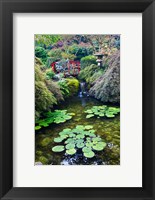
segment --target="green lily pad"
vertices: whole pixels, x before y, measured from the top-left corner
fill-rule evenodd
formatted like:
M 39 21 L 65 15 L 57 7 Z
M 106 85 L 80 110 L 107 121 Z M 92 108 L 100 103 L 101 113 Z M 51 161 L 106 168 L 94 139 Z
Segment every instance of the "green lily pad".
M 75 137 L 78 139 L 83 139 L 85 136 L 82 134 L 78 135 Z
M 68 138 L 65 142 L 65 144 L 71 143 L 75 141 L 71 138 Z
M 96 116 L 97 118 L 104 117 L 111 118 L 116 117 L 114 116 L 120 112 L 120 108 L 114 107 L 109 107 L 105 105 L 101 106 L 94 106 L 90 109 L 83 112 L 88 113 L 88 115 L 86 115 L 86 118 L 90 118 Z
M 73 149 L 75 146 L 75 144 L 72 144 L 70 143 L 65 146 L 67 150 L 68 149 Z
M 91 150 L 91 148 L 89 147 L 83 147 L 82 150 L 84 153 L 89 153 Z
M 95 155 L 93 151 L 88 151 L 90 152 L 85 152 L 84 155 L 86 158 L 93 158 Z
M 88 125 L 84 127 L 86 128 L 84 129 L 88 130 L 93 128 L 93 126 L 89 125 Z
M 63 139 L 65 139 L 69 137 L 68 135 L 61 135 L 60 137 Z
M 76 135 L 72 133 L 68 135 L 70 136 L 68 137 L 75 137 Z
M 97 151 L 101 151 L 102 150 L 106 147 L 106 143 L 102 142 L 101 142 L 97 143 L 97 144 L 92 146 L 93 149 Z
M 84 143 L 78 143 L 76 144 L 77 148 L 83 148 L 84 147 Z
M 90 114 L 85 117 L 88 119 L 92 117 L 94 117 L 94 114 Z
M 82 139 L 78 139 L 77 138 L 76 143 L 83 143 L 85 141 Z
M 54 142 L 58 143 L 62 142 L 64 138 L 60 137 L 56 137 L 58 138 L 54 138 Z
M 52 148 L 52 151 L 55 152 L 60 152 L 64 151 L 65 147 L 64 149 L 64 146 L 60 145 L 58 146 L 56 146 Z
M 86 147 L 92 147 L 93 145 L 93 143 L 91 142 L 87 142 L 86 145 Z
M 37 130 L 41 129 L 41 126 L 35 126 L 35 130 Z
M 69 155 L 72 155 L 76 153 L 76 149 L 74 148 L 72 149 L 65 150 L 67 151 L 65 152 Z

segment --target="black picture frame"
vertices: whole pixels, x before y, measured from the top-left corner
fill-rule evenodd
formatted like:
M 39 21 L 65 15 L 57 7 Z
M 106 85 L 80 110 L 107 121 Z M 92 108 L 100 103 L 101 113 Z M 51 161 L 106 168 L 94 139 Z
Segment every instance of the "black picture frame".
M 117 200 L 121 199 L 126 200 L 136 199 L 143 200 L 155 200 L 155 135 L 154 130 L 155 99 L 154 80 L 155 82 L 155 57 L 154 53 L 155 43 L 155 4 L 154 0 L 84 0 L 86 1 L 78 0 L 0 0 L 0 79 L 0 197 L 4 200 L 29 199 L 38 200 L 49 199 L 66 200 L 71 199 L 82 200 L 87 198 L 92 200 L 99 199 Z M 76 12 L 97 13 L 101 12 L 110 13 L 114 12 L 119 13 L 142 13 L 143 26 L 142 30 L 143 38 L 143 78 L 143 128 L 143 187 L 131 188 L 74 188 L 17 188 L 13 187 L 13 13 L 50 13 L 62 12 L 64 13 L 69 12 Z

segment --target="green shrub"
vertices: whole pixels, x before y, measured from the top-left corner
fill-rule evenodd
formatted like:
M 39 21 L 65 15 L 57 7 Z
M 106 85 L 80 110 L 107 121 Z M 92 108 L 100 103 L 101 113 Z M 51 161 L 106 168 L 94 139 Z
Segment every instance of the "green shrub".
M 63 101 L 64 100 L 63 95 L 61 91 L 60 87 L 57 82 L 54 82 L 50 80 L 46 80 L 46 85 L 49 91 L 53 94 L 57 101 L 58 102 Z
M 94 81 L 104 74 L 104 70 L 97 66 L 98 65 L 93 64 L 89 66 L 88 66 L 81 70 L 78 77 L 79 77 L 79 79 L 87 82 L 89 88 L 93 83 Z
M 61 56 L 62 54 L 62 58 L 72 60 L 73 60 L 77 57 L 73 54 L 69 54 L 69 53 L 62 52 Z
M 73 78 L 67 78 L 66 81 L 67 81 L 67 85 L 69 90 L 69 96 L 73 96 L 77 94 L 79 89 L 79 81 L 77 79 Z
M 86 56 L 82 58 L 81 59 L 81 67 L 82 69 L 86 67 L 91 65 L 92 64 L 96 64 L 96 57 L 92 55 L 88 55 L 90 56 Z
M 50 57 L 50 59 L 51 63 L 61 59 L 62 57 L 61 52 L 62 54 L 62 50 L 60 49 L 54 49 L 50 51 L 49 50 L 48 54 Z
M 66 81 L 64 80 L 60 80 L 58 83 L 59 86 L 62 94 L 63 94 L 64 98 L 68 97 L 69 95 L 69 88 Z
M 93 54 L 93 48 L 90 46 L 82 46 L 74 44 L 75 45 L 69 46 L 68 51 L 69 54 L 74 54 L 76 56 L 75 60 L 80 60 L 82 57 Z
M 42 47 L 36 47 L 35 50 L 35 56 L 39 58 L 40 58 L 43 63 L 47 63 L 46 62 L 48 56 L 46 50 Z
M 51 68 L 50 68 L 46 70 L 46 79 L 50 79 L 54 78 L 55 74 Z
M 53 105 L 57 103 L 56 99 L 53 94 L 49 91 L 45 83 L 41 81 L 36 81 L 35 84 L 35 108 L 37 112 L 42 113 L 44 111 L 46 111 L 53 107 Z

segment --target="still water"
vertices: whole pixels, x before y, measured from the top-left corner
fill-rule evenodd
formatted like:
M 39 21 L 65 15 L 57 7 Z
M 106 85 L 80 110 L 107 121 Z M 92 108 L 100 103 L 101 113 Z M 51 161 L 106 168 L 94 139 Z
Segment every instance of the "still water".
M 92 106 L 103 105 L 103 103 L 93 98 L 87 97 L 88 96 L 83 97 L 79 96 L 80 97 L 75 97 L 70 99 L 66 101 L 55 109 L 64 109 L 70 112 L 75 114 L 72 119 L 64 123 L 58 124 L 51 124 L 48 128 L 43 128 L 36 133 L 35 138 L 35 161 L 43 163 L 45 165 L 120 165 L 120 117 L 119 115 L 114 118 L 110 119 L 100 118 L 95 118 L 86 119 L 86 113 L 84 113 L 84 110 L 90 109 Z M 53 141 L 54 138 L 57 137 L 59 132 L 66 128 L 70 128 L 72 129 L 76 127 L 76 125 L 92 125 L 94 130 L 96 130 L 95 134 L 99 135 L 103 139 L 107 142 L 107 147 L 102 151 L 95 153 L 96 156 L 92 158 L 85 158 L 76 154 L 72 156 L 68 156 L 63 153 L 65 152 L 59 153 L 52 152 L 52 147 L 57 145 Z

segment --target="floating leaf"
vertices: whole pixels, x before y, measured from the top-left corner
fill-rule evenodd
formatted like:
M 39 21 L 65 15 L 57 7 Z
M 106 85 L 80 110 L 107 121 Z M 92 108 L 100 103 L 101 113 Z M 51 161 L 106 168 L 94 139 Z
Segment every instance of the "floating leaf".
M 95 155 L 93 151 L 88 151 L 90 152 L 85 152 L 84 155 L 86 158 L 93 158 Z
M 95 116 L 93 115 L 95 114 L 90 114 L 86 116 L 87 119 Z
M 72 155 L 76 153 L 76 149 L 72 148 L 74 149 L 70 149 L 66 150 L 66 153 L 70 155 Z
M 75 144 L 72 144 L 70 143 L 66 145 L 66 149 L 73 149 L 75 146 Z
M 60 124 L 58 123 L 63 123 L 68 120 L 72 118 L 73 113 L 67 113 L 67 110 L 56 110 L 53 112 L 48 112 L 44 114 L 45 118 L 40 120 L 36 121 L 37 126 L 39 125 L 41 127 L 45 127 L 49 126 L 49 124 L 53 123 Z
M 86 118 L 90 118 L 95 116 L 96 114 L 97 118 L 104 117 L 106 117 L 111 118 L 116 117 L 114 116 L 120 112 L 120 108 L 114 107 L 109 107 L 105 105 L 101 106 L 94 106 L 90 109 L 83 112 L 88 113 L 88 116 L 87 114 Z
M 91 148 L 89 147 L 86 147 L 82 148 L 82 151 L 85 153 L 87 153 L 91 151 Z
M 59 143 L 63 141 L 63 138 L 61 137 L 56 137 L 58 138 L 54 138 L 54 142 Z
M 89 125 L 88 125 L 84 127 L 86 128 L 84 129 L 88 130 L 93 128 L 93 126 Z
M 75 137 L 76 135 L 72 133 L 68 135 L 70 136 L 68 137 Z
M 84 143 L 78 143 L 76 144 L 77 148 L 83 148 L 84 147 Z
M 35 130 L 37 130 L 41 129 L 41 126 L 35 126 Z
M 52 151 L 55 152 L 60 152 L 64 151 L 65 147 L 64 149 L 64 146 L 60 145 L 58 146 L 56 146 L 52 148 Z
M 93 149 L 97 151 L 101 151 L 102 150 L 106 147 L 106 143 L 104 142 L 101 142 L 97 143 L 97 144 L 92 146 Z

